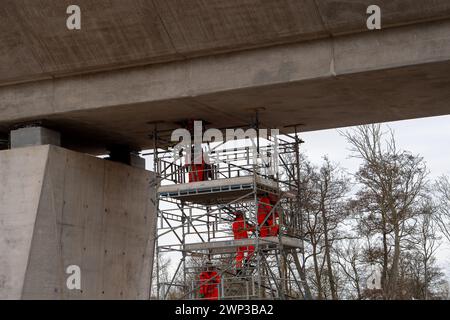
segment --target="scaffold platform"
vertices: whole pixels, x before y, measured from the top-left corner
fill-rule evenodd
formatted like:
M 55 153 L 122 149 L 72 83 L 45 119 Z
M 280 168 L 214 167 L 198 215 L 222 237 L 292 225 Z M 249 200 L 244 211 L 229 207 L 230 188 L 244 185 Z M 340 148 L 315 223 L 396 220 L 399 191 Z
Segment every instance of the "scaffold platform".
M 254 198 L 253 191 L 257 190 L 258 193 L 267 192 L 278 193 L 278 184 L 273 180 L 267 179 L 260 176 L 252 175 L 237 177 L 188 183 L 167 185 L 159 187 L 158 194 L 161 197 L 166 197 L 188 202 L 207 205 L 214 204 L 227 203 L 238 198 L 242 201 L 246 200 L 251 200 Z
M 196 171 L 185 162 L 189 158 L 184 150 L 175 157 L 172 149 L 157 148 L 160 140 L 155 126 L 154 139 L 154 168 L 160 184 L 157 190 L 158 222 L 156 245 L 156 291 L 158 299 L 204 299 L 200 292 L 205 283 L 204 272 L 215 272 L 221 279 L 215 284 L 218 294 L 217 299 L 295 299 L 303 297 L 302 267 L 303 233 L 301 228 L 302 214 L 298 209 L 301 199 L 298 191 L 301 186 L 299 165 L 300 157 L 299 148 L 301 141 L 297 136 L 258 138 L 247 145 L 232 146 L 222 143 L 205 145 L 209 160 L 213 160 L 201 177 L 208 179 L 204 181 L 188 182 Z M 174 273 L 168 278 L 160 278 L 160 271 L 170 259 L 178 260 Z M 276 225 L 277 236 L 264 237 L 261 228 Z M 234 240 L 236 233 L 246 229 L 249 238 Z M 238 219 L 237 211 L 245 222 Z M 265 221 L 260 220 L 265 213 Z M 259 128 L 256 122 L 252 127 Z
M 185 250 L 190 252 L 205 251 L 216 251 L 230 249 L 234 250 L 237 247 L 252 246 L 256 246 L 258 240 L 260 247 L 270 249 L 270 247 L 278 247 L 281 245 L 288 248 L 302 248 L 302 243 L 301 239 L 286 236 L 278 237 L 272 236 L 274 237 L 268 237 L 256 239 L 257 238 L 252 238 L 236 240 L 227 240 L 207 242 L 196 243 L 190 244 L 185 244 Z

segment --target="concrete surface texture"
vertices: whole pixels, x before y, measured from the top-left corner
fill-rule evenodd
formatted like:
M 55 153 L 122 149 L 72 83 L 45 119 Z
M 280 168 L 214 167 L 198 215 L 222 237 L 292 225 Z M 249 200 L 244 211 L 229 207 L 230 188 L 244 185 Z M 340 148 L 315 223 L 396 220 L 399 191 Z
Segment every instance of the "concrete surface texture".
M 448 114 L 450 110 L 448 86 L 450 82 L 450 2 L 446 0 L 423 1 L 417 0 L 377 1 L 382 10 L 382 31 L 366 30 L 366 10 L 373 0 L 284 0 L 274 1 L 252 0 L 206 1 L 182 0 L 78 1 L 82 11 L 82 31 L 70 31 L 65 28 L 65 9 L 70 1 L 41 0 L 7 1 L 0 11 L 0 34 L 6 44 L 0 54 L 0 134 L 5 135 L 18 124 L 35 120 L 62 133 L 64 147 L 101 154 L 106 144 L 119 143 L 142 149 L 153 147 L 150 137 L 155 121 L 161 122 L 159 128 L 168 132 L 179 127 L 178 122 L 190 118 L 202 119 L 209 122 L 211 127 L 222 128 L 249 125 L 256 111 L 260 111 L 261 126 L 273 128 L 302 123 L 305 131 L 379 122 Z
M 147 171 L 107 161 L 53 146 L 39 146 L 0 151 L 0 299 L 146 299 L 149 295 L 150 277 L 152 270 L 156 213 L 150 197 L 156 193 L 149 187 L 154 175 Z M 69 290 L 66 285 L 66 267 L 77 264 L 81 269 L 81 290 Z
M 2 45 L 0 52 L 0 82 L 24 81 L 39 78 L 50 79 L 55 76 L 157 62 L 179 60 L 191 57 L 285 43 L 309 40 L 351 33 L 366 31 L 366 8 L 374 3 L 370 0 L 229 0 L 225 1 L 219 0 L 79 0 L 75 3 L 80 6 L 82 14 L 82 30 L 73 33 L 66 28 L 66 8 L 74 2 L 70 0 L 4 0 L 0 9 L 0 38 Z M 446 0 L 423 1 L 419 0 L 379 0 L 375 2 L 383 9 L 383 27 L 387 28 L 427 21 L 441 20 L 450 17 L 450 3 Z
M 26 128 L 21 128 L 11 131 L 10 136 L 10 149 L 16 148 L 32 146 L 43 145 L 51 145 L 60 146 L 61 138 L 60 133 L 43 127 L 24 127 Z

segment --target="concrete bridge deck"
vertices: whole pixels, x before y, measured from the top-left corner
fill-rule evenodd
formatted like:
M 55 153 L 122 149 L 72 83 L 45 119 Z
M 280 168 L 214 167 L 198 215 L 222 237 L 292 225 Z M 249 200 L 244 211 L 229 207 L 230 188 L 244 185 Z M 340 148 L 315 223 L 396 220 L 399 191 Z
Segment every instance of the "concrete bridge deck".
M 106 144 L 117 143 L 126 144 L 138 149 L 152 147 L 152 142 L 148 136 L 153 129 L 152 122 L 161 121 L 160 128 L 169 131 L 178 127 L 177 122 L 192 117 L 207 120 L 212 127 L 222 128 L 247 125 L 258 108 L 263 126 L 276 127 L 301 123 L 305 131 L 385 121 L 449 114 L 450 54 L 450 3 L 446 0 L 423 1 L 417 0 L 377 1 L 382 10 L 382 31 L 366 30 L 366 9 L 373 2 L 368 0 L 283 0 L 273 1 L 253 0 L 205 1 L 183 0 L 77 1 L 82 11 L 82 31 L 70 31 L 65 28 L 65 10 L 71 1 L 40 0 L 5 1 L 0 10 L 0 39 L 3 45 L 0 50 L 0 134 L 4 137 L 14 125 L 38 121 L 63 133 L 63 145 L 76 150 L 99 152 Z

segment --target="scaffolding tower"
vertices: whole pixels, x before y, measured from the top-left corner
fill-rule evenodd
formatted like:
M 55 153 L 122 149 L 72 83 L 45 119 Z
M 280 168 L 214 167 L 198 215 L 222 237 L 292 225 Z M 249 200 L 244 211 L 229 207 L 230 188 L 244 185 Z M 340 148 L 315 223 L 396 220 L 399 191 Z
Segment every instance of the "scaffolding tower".
M 189 167 L 186 163 L 186 158 L 177 156 L 164 136 L 156 127 L 153 134 L 154 148 L 151 153 L 156 174 L 158 219 L 156 246 L 156 299 L 202 299 L 199 295 L 200 282 L 199 275 L 205 268 L 205 263 L 211 263 L 217 272 L 219 299 L 305 299 L 304 274 L 302 217 L 299 213 L 300 189 L 300 144 L 304 142 L 299 137 L 296 126 L 293 134 L 249 140 L 252 145 L 247 145 L 243 142 L 230 148 L 228 142 L 203 145 L 203 149 L 211 164 L 204 169 L 206 178 L 201 181 L 189 181 Z M 262 196 L 273 195 L 276 200 L 272 205 L 270 215 L 274 218 L 278 215 L 279 233 L 263 236 L 261 232 L 262 225 L 257 218 Z M 249 237 L 244 239 L 234 239 L 232 231 L 233 216 L 239 211 L 243 213 L 247 225 L 253 227 Z M 160 263 L 164 255 L 176 259 L 177 265 L 169 279 L 161 279 L 160 274 Z M 239 250 L 246 257 L 238 267 L 236 260 L 236 255 Z

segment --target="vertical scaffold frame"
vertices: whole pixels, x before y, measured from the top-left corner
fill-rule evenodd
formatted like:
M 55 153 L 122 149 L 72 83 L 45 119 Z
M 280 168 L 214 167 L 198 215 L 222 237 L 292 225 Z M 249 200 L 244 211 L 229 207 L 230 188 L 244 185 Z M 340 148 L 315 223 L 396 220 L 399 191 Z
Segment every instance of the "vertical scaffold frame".
M 219 299 L 309 299 L 310 295 L 304 276 L 303 221 L 300 209 L 301 194 L 300 169 L 300 146 L 303 142 L 299 137 L 296 125 L 293 132 L 276 137 L 269 137 L 263 142 L 259 136 L 256 139 L 257 153 L 256 158 L 248 146 L 237 147 L 219 152 L 214 151 L 221 145 L 209 149 L 215 158 L 214 165 L 207 169 L 212 180 L 190 183 L 187 180 L 188 173 L 182 157 L 175 157 L 169 142 L 163 140 L 156 126 L 153 133 L 154 149 L 148 155 L 153 157 L 153 169 L 156 174 L 155 180 L 158 221 L 155 243 L 156 299 L 199 299 L 198 292 L 200 284 L 198 276 L 205 267 L 206 261 L 211 261 L 220 278 L 219 291 Z M 269 215 L 279 214 L 280 232 L 276 236 L 261 237 L 257 214 L 260 198 L 264 194 L 276 194 L 277 202 L 273 206 Z M 251 233 L 250 239 L 234 240 L 231 232 L 232 214 L 237 211 L 245 212 L 245 219 L 256 231 Z M 173 267 L 169 278 L 161 278 L 161 261 L 164 256 L 179 259 Z M 261 161 L 260 156 L 264 152 L 278 168 L 276 174 L 267 174 L 268 161 Z M 237 268 L 235 256 L 238 248 L 242 248 L 247 257 L 241 268 Z M 247 249 L 254 246 L 254 253 Z

